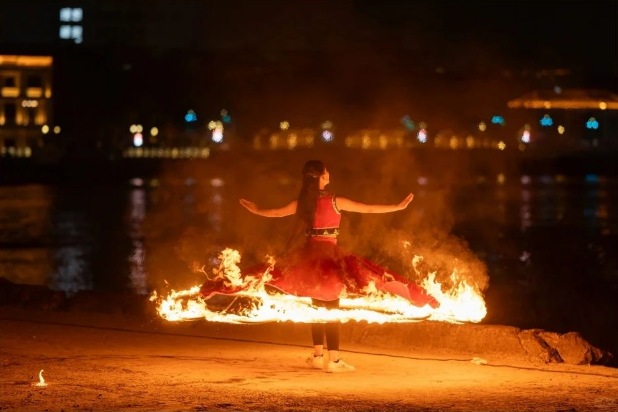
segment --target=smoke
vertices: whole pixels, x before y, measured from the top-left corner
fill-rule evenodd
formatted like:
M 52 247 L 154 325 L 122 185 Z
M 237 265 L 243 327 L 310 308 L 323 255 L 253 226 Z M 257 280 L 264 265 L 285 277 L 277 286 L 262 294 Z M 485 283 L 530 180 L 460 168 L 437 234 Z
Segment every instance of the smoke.
M 276 208 L 297 198 L 300 187 L 300 171 L 304 162 L 312 158 L 322 159 L 331 173 L 330 190 L 338 195 L 365 203 L 398 204 L 410 191 L 416 195 L 407 210 L 386 214 L 363 214 L 344 212 L 339 243 L 342 248 L 373 260 L 417 282 L 431 272 L 437 272 L 437 280 L 448 285 L 451 273 L 456 270 L 459 277 L 483 290 L 488 286 L 487 270 L 483 262 L 476 257 L 465 241 L 451 233 L 454 223 L 450 189 L 468 175 L 466 162 L 452 162 L 446 170 L 432 170 L 435 159 L 426 159 L 405 151 L 369 152 L 333 148 L 308 152 L 219 152 L 205 162 L 171 163 L 158 177 L 159 187 L 151 191 L 149 210 L 144 224 L 147 241 L 147 267 L 153 287 L 163 285 L 163 278 L 175 288 L 187 287 L 204 281 L 204 274 L 195 270 L 205 267 L 208 271 L 217 266 L 216 256 L 225 247 L 237 248 L 242 254 L 241 267 L 264 261 L 266 255 L 281 256 L 293 224 L 294 217 L 266 218 L 251 214 L 238 203 L 238 199 L 244 198 L 254 202 L 261 208 Z M 417 254 L 424 258 L 414 270 L 412 262 Z

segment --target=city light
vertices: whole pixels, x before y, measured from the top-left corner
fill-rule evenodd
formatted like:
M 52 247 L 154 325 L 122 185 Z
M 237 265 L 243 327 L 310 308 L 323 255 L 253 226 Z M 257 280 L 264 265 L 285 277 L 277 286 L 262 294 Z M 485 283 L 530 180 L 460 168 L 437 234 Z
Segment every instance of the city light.
M 53 130 L 55 134 L 59 134 L 61 132 L 61 128 L 59 126 L 55 126 Z
M 217 126 L 217 125 L 216 121 L 210 121 L 208 124 L 209 131 L 210 130 L 214 130 Z
M 83 17 L 83 8 L 60 8 L 60 21 L 65 22 L 78 22 L 82 21 Z
M 41 130 L 43 134 L 47 134 L 48 133 L 50 129 L 48 125 L 43 125 L 41 129 Z
M 505 150 L 506 146 L 505 142 L 504 141 L 500 141 L 498 144 L 498 149 L 501 150 Z
M 133 124 L 134 125 L 131 125 L 129 129 L 131 133 L 137 133 L 137 125 Z
M 549 114 L 545 114 L 541 119 L 540 122 L 541 126 L 545 127 L 552 126 L 553 124 L 553 120 Z
M 485 122 L 480 122 L 478 125 L 478 129 L 481 131 L 485 131 L 487 127 Z
M 449 141 L 449 145 L 452 150 L 457 149 L 459 143 L 458 141 L 458 137 L 456 136 L 452 136 Z
M 559 134 L 563 135 L 565 131 L 565 127 L 561 125 L 559 125 L 557 129 Z
M 197 121 L 197 116 L 194 110 L 189 110 L 185 116 L 185 121 L 188 123 Z
M 325 120 L 321 125 L 322 129 L 331 129 L 333 127 L 333 123 L 329 120 Z
M 209 122 L 209 127 L 214 126 L 211 130 L 212 130 L 212 141 L 216 143 L 220 143 L 222 142 L 224 137 L 223 134 L 224 127 L 221 121 L 213 121 Z M 215 123 L 212 126 L 211 123 Z
M 328 130 L 324 130 L 322 133 L 322 139 L 326 142 L 330 142 L 332 141 L 334 136 L 332 132 Z
M 597 130 L 599 126 L 599 122 L 597 121 L 595 117 L 591 117 L 586 123 L 586 128 L 588 129 L 592 129 Z
M 298 142 L 298 138 L 296 134 L 292 133 L 288 135 L 287 139 L 287 143 L 288 149 L 293 149 L 297 146 Z
M 418 131 L 417 138 L 420 143 L 426 143 L 427 141 L 427 132 L 424 128 Z
M 169 149 L 171 148 L 161 148 L 157 149 L 153 148 L 131 147 L 123 151 L 123 157 L 134 158 L 176 158 L 180 159 L 187 158 L 205 158 L 209 157 L 210 152 L 208 148 L 191 147 L 177 148 Z M 150 184 L 157 187 L 158 181 L 156 184 Z
M 83 19 L 83 8 L 70 8 L 65 7 L 60 9 L 59 21 L 63 23 L 59 28 L 59 38 L 67 40 L 73 40 L 75 44 L 81 44 L 83 41 L 83 26 L 69 24 L 72 23 L 80 23 Z
M 498 124 L 503 126 L 505 125 L 505 121 L 503 117 L 501 116 L 496 116 L 498 115 L 494 116 L 493 116 L 491 121 L 493 125 L 494 124 Z
M 223 140 L 223 129 L 220 127 L 216 127 L 212 132 L 212 141 L 216 143 L 221 143 Z
M 141 147 L 143 144 L 143 135 L 139 132 L 138 132 L 133 135 L 133 143 L 135 147 Z
M 137 124 L 139 125 L 136 125 L 136 132 L 138 133 L 142 133 L 143 131 L 143 126 L 141 124 Z
M 531 136 L 530 131 L 526 130 L 524 130 L 522 134 L 521 140 L 522 142 L 527 144 L 531 142 L 530 141 Z
M 416 128 L 416 126 L 414 122 L 410 117 L 409 115 L 404 115 L 400 120 L 402 124 L 407 130 L 414 131 Z
M 150 131 L 150 135 L 153 136 L 153 137 L 158 135 L 159 131 L 157 127 L 152 127 Z
M 283 130 L 288 130 L 290 125 L 288 121 L 283 121 L 281 122 L 280 123 L 280 129 Z
M 466 146 L 468 149 L 472 149 L 474 146 L 474 137 L 472 136 L 468 136 L 466 139 Z
M 599 104 L 599 108 L 602 110 L 606 110 L 607 108 L 607 103 L 605 102 L 600 102 Z
M 34 100 L 23 100 L 22 103 L 22 107 L 30 107 L 34 108 L 38 107 L 38 101 Z

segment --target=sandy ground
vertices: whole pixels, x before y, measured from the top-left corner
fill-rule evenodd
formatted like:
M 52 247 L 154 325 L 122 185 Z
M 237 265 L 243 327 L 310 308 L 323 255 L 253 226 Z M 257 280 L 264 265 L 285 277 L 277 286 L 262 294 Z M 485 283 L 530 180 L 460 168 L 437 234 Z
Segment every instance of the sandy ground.
M 578 366 L 522 365 L 518 366 L 476 365 L 467 360 L 453 360 L 366 353 L 359 347 L 352 353 L 344 353 L 344 359 L 358 368 L 356 373 L 330 374 L 307 367 L 304 360 L 310 352 L 309 346 L 272 344 L 198 336 L 181 336 L 159 331 L 121 330 L 123 325 L 97 325 L 94 320 L 89 326 L 62 321 L 62 315 L 53 321 L 32 315 L 29 320 L 10 318 L 4 310 L 0 315 L 1 410 L 48 411 L 91 410 L 189 410 L 275 410 L 294 411 L 317 410 L 354 411 L 377 410 L 408 411 L 412 410 L 435 411 L 533 411 L 618 410 L 618 369 L 597 366 Z M 42 368 L 48 387 L 32 387 Z

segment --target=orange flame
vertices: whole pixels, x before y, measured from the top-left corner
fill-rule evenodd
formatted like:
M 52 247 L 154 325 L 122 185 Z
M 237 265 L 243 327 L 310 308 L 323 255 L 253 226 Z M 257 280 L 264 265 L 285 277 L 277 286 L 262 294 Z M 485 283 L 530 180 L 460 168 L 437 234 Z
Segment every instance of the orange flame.
M 33 384 L 33 386 L 40 387 L 44 387 L 48 386 L 43 377 L 43 371 L 45 370 L 41 370 L 39 373 L 39 382 Z
M 286 294 L 273 294 L 266 291 L 263 285 L 271 279 L 270 271 L 274 268 L 275 260 L 269 256 L 269 267 L 261 278 L 250 276 L 243 278 L 239 267 L 240 253 L 234 249 L 226 248 L 219 256 L 221 263 L 213 272 L 215 278 L 223 280 L 226 285 L 246 287 L 243 291 L 233 294 L 234 299 L 243 298 L 243 307 L 233 313 L 228 310 L 235 300 L 224 310 L 209 308 L 208 301 L 199 295 L 200 285 L 186 290 L 177 291 L 173 290 L 165 297 L 159 297 L 155 290 L 149 300 L 156 302 L 158 314 L 167 321 L 182 321 L 202 318 L 210 321 L 229 323 L 255 323 L 278 322 L 314 323 L 336 321 L 347 322 L 353 320 L 374 323 L 393 323 L 416 322 L 426 319 L 456 323 L 461 322 L 478 322 L 484 318 L 487 312 L 482 294 L 477 288 L 460 279 L 456 269 L 452 273 L 450 279 L 455 286 L 447 290 L 442 290 L 442 284 L 436 281 L 435 272 L 428 275 L 421 283 L 428 293 L 436 298 L 441 305 L 435 310 L 428 305 L 417 307 L 404 298 L 380 291 L 371 282 L 364 290 L 364 297 L 341 297 L 339 310 L 313 307 L 310 298 L 298 297 Z M 413 264 L 414 270 L 423 257 L 414 256 Z

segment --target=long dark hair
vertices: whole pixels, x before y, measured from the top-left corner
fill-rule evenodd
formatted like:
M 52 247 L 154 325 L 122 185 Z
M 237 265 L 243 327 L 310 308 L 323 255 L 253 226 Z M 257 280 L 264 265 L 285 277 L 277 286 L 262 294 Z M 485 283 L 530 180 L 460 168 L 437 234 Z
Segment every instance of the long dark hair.
M 293 227 L 293 231 L 288 241 L 286 249 L 292 246 L 296 239 L 304 230 L 313 226 L 315 212 L 317 205 L 317 200 L 319 192 L 319 180 L 326 170 L 324 163 L 318 160 L 309 160 L 304 166 L 302 170 L 302 183 L 297 202 L 296 217 L 296 223 Z

